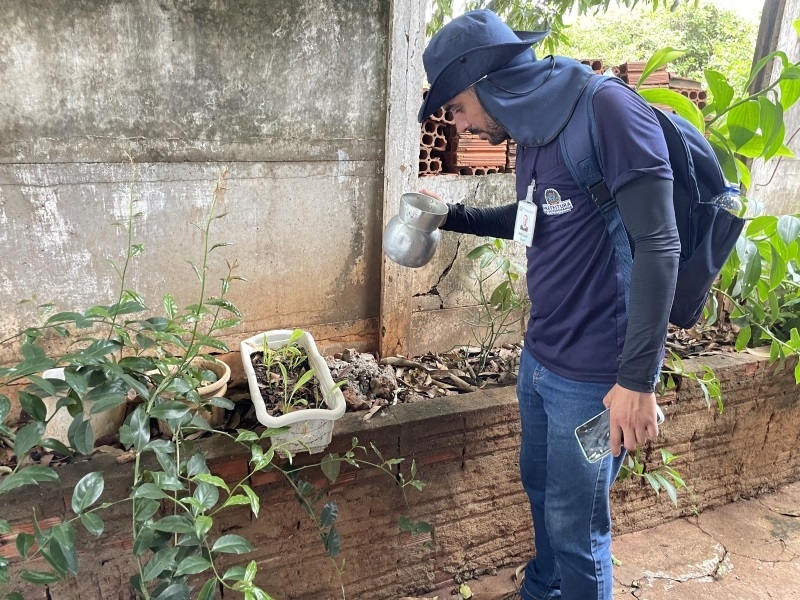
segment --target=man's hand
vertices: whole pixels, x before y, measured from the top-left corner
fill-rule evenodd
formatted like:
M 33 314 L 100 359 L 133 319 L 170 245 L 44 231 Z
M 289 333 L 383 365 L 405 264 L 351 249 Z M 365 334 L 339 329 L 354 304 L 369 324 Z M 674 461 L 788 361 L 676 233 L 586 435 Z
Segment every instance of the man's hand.
M 444 201 L 439 195 L 434 192 L 430 191 L 426 189 L 421 189 L 423 190 L 419 190 L 419 193 L 429 196 L 439 201 L 444 203 Z
M 626 450 L 633 451 L 649 439 L 658 436 L 659 430 L 657 420 L 656 400 L 654 392 L 646 393 L 633 391 L 616 384 L 605 397 L 603 402 L 606 407 L 610 409 L 610 448 L 613 456 L 619 456 L 623 442 Z

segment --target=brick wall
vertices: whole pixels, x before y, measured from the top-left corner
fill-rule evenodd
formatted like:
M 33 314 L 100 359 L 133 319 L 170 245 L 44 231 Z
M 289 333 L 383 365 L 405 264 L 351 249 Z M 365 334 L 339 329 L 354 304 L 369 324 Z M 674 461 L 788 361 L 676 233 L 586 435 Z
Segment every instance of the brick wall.
M 392 600 L 429 589 L 459 573 L 483 567 L 520 564 L 533 548 L 529 513 L 517 474 L 518 415 L 513 387 L 394 407 L 364 423 L 360 414 L 348 414 L 338 423 L 331 451 L 345 451 L 354 435 L 366 446 L 371 441 L 387 456 L 415 457 L 427 486 L 421 494 L 411 489 L 408 509 L 393 481 L 378 471 L 345 469 L 330 494 L 341 510 L 338 523 L 346 565 L 343 582 L 350 600 Z M 658 499 L 644 482 L 617 482 L 612 492 L 616 533 L 639 530 L 800 478 L 800 405 L 791 367 L 775 375 L 763 359 L 744 354 L 704 357 L 721 379 L 726 409 L 720 414 L 707 407 L 699 389 L 689 384 L 661 401 L 668 419 L 657 444 L 647 448 L 648 465 L 653 463 L 662 445 L 683 458 L 675 464 L 691 488 L 691 493 L 682 492 L 677 509 L 663 495 Z M 277 599 L 313 600 L 341 598 L 339 585 L 316 532 L 285 483 L 271 472 L 252 479 L 263 508 L 257 520 L 244 507 L 230 510 L 215 523 L 220 532 L 238 532 L 253 542 L 256 550 L 249 555 L 231 558 L 231 563 L 255 560 L 260 564 L 260 583 Z M 124 504 L 105 514 L 106 533 L 97 541 L 79 532 L 81 576 L 75 581 L 54 586 L 48 593 L 53 600 L 131 598 L 126 583 L 131 571 L 129 521 Z M 32 507 L 40 519 L 68 519 L 69 487 L 88 471 L 103 470 L 107 479 L 103 500 L 123 495 L 130 483 L 130 465 L 115 465 L 112 457 L 100 453 L 59 469 L 63 486 L 30 488 L 0 497 L 0 514 L 18 530 L 30 528 Z M 246 458 L 237 448 L 216 438 L 206 441 L 213 470 L 232 482 L 246 473 Z M 429 521 L 435 528 L 433 534 L 413 538 L 397 530 L 398 515 Z M 0 537 L 0 556 L 14 556 L 13 536 Z M 321 484 L 324 476 L 314 469 L 309 478 Z M 45 597 L 39 590 L 27 598 Z

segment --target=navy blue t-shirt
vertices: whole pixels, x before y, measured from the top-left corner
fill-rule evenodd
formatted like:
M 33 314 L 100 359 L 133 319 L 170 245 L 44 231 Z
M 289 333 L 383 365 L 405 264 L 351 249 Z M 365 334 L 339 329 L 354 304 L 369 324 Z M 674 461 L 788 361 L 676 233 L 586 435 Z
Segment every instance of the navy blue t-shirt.
M 625 337 L 626 323 L 624 284 L 617 268 L 614 250 L 602 215 L 591 199 L 576 185 L 565 163 L 557 140 L 540 147 L 518 147 L 516 159 L 516 187 L 518 201 L 525 199 L 529 185 L 535 179 L 536 185 L 533 199 L 538 208 L 533 243 L 527 250 L 527 284 L 532 306 L 525 342 L 527 347 L 539 362 L 555 373 L 567 378 L 592 382 L 615 383 Z M 594 101 L 601 166 L 609 189 L 613 195 L 624 185 L 644 175 L 672 180 L 672 172 L 667 159 L 668 154 L 662 131 L 651 109 L 637 97 L 619 86 L 604 86 L 595 94 Z

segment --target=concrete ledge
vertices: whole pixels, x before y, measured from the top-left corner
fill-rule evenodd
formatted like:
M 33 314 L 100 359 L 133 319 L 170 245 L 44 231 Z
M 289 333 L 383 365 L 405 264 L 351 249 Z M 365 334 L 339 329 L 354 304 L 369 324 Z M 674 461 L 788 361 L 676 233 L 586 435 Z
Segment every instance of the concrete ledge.
M 393 480 L 377 470 L 344 468 L 329 497 L 340 506 L 339 529 L 347 565 L 343 578 L 348 598 L 369 600 L 398 598 L 439 588 L 457 573 L 489 566 L 503 567 L 521 563 L 532 551 L 532 533 L 526 497 L 518 480 L 519 425 L 515 391 L 510 387 L 390 407 L 365 422 L 362 414 L 348 413 L 337 423 L 331 453 L 349 450 L 353 436 L 366 448 L 371 442 L 387 457 L 406 456 L 405 470 L 413 457 L 427 486 L 422 493 L 408 492 L 408 507 Z M 773 376 L 774 369 L 763 359 L 741 354 L 703 358 L 721 378 L 725 408 L 722 414 L 707 406 L 698 387 L 686 384 L 661 401 L 668 419 L 656 444 L 649 444 L 642 453 L 648 470 L 659 466 L 661 446 L 683 457 L 674 464 L 692 489 L 681 493 L 677 509 L 663 494 L 658 498 L 644 481 L 617 482 L 612 491 L 616 534 L 638 531 L 800 479 L 800 404 L 791 366 Z M 314 528 L 278 473 L 266 472 L 250 480 L 261 499 L 262 511 L 256 520 L 241 506 L 214 520 L 218 533 L 238 531 L 252 541 L 257 550 L 242 559 L 259 562 L 262 586 L 277 598 L 305 600 L 337 597 L 338 583 Z M 127 597 L 129 518 L 124 504 L 105 515 L 106 533 L 97 541 L 80 532 L 82 577 L 76 581 L 51 587 L 51 595 L 60 599 Z M 131 465 L 116 465 L 109 456 L 101 454 L 61 467 L 62 485 L 26 489 L 0 499 L 0 512 L 17 531 L 31 528 L 31 506 L 39 519 L 69 519 L 69 487 L 88 471 L 103 470 L 106 476 L 105 500 L 123 496 L 130 484 Z M 203 440 L 212 470 L 229 481 L 238 481 L 247 474 L 247 455 L 236 445 L 221 437 Z M 412 537 L 398 531 L 397 519 L 400 514 L 435 525 L 434 534 Z M 318 468 L 307 470 L 309 482 L 322 486 L 326 480 Z M 14 555 L 13 540 L 0 538 L 0 555 Z M 298 456 L 296 464 L 308 464 L 322 457 Z M 700 368 L 699 361 L 686 361 L 687 368 Z

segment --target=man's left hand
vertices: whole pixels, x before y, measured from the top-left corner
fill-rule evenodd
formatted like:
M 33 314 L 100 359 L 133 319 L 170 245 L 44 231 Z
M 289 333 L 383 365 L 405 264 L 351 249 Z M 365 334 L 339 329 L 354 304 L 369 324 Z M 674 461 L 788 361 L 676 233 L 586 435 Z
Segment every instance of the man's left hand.
M 612 455 L 617 457 L 620 453 L 622 444 L 629 451 L 634 451 L 636 447 L 644 444 L 648 439 L 658 436 L 657 409 L 655 393 L 636 392 L 615 384 L 603 400 L 604 405 L 610 409 L 610 447 Z

